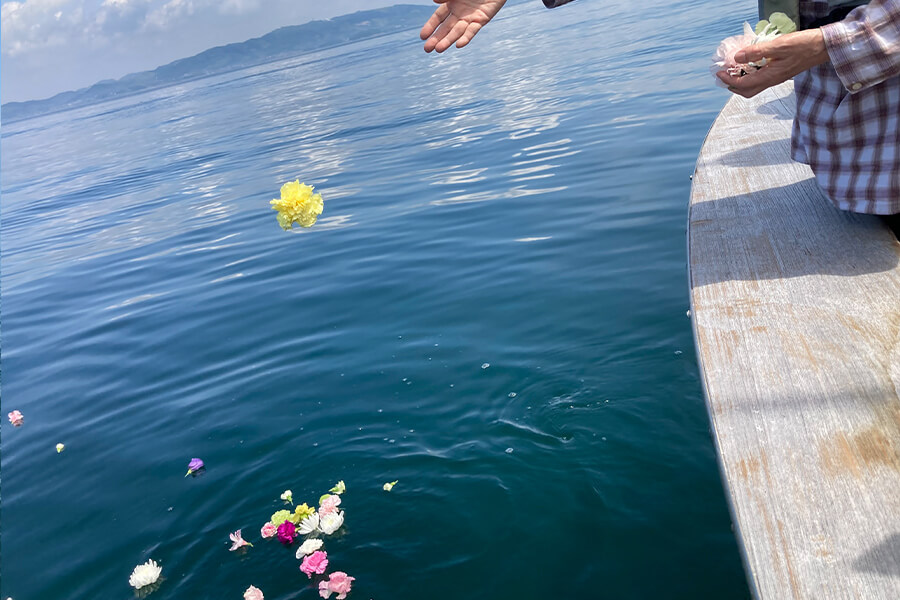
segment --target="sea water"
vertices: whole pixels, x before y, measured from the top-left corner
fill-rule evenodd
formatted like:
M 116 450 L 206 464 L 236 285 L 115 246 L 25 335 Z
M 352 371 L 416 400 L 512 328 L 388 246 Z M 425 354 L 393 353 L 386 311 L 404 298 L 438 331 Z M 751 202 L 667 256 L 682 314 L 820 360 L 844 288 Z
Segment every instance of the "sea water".
M 2 596 L 23 600 L 129 598 L 131 568 L 152 558 L 162 565 L 164 579 L 152 597 L 238 599 L 252 583 L 270 600 L 319 597 L 291 550 L 258 533 L 290 488 L 296 502 L 314 502 L 338 480 L 346 481 L 344 528 L 325 540 L 331 566 L 356 578 L 350 598 L 459 600 L 747 598 L 748 593 L 708 429 L 687 311 L 685 228 L 690 175 L 705 133 L 728 94 L 714 87 L 707 68 L 716 43 L 753 17 L 755 2 L 611 3 L 585 1 L 547 12 L 538 1 L 510 6 L 464 50 L 426 56 L 414 30 L 96 105 L 2 127 L 2 410 L 22 410 L 26 424 L 2 429 Z M 268 203 L 284 182 L 297 179 L 316 186 L 325 198 L 325 212 L 313 229 L 282 232 Z M 239 528 L 254 547 L 230 554 L 228 535 Z M 183 477 L 194 456 L 207 462 L 200 477 Z

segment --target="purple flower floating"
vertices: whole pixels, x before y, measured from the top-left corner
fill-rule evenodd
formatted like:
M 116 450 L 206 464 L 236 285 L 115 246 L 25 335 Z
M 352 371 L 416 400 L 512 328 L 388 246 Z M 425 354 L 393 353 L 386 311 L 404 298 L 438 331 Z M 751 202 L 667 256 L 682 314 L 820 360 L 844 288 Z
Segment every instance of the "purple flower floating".
M 296 533 L 296 528 L 293 522 L 290 521 L 286 521 L 278 526 L 277 533 L 278 540 L 285 545 L 290 545 L 294 540 Z
M 197 472 L 204 467 L 204 463 L 201 459 L 197 458 L 192 458 L 189 463 L 189 467 L 185 477 L 192 474 Z

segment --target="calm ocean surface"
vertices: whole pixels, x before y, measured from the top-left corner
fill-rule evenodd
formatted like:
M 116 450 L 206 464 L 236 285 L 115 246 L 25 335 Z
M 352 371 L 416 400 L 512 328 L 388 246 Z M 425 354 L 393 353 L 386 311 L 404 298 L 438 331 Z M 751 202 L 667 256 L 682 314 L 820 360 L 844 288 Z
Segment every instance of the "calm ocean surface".
M 345 528 L 326 541 L 332 568 L 357 577 L 351 599 L 401 600 L 690 599 L 744 599 L 748 594 L 710 439 L 687 313 L 685 226 L 690 174 L 705 133 L 728 95 L 713 86 L 707 67 L 716 43 L 753 17 L 754 2 L 582 2 L 547 12 L 536 2 L 511 6 L 464 51 L 427 56 L 413 31 L 2 127 L 2 543 L 2 596 L 17 600 L 130 599 L 128 576 L 137 563 L 158 559 L 165 579 L 153 599 L 237 599 L 253 583 L 271 600 L 318 598 L 291 551 L 258 534 L 287 487 L 298 501 L 313 502 L 340 478 L 347 482 Z M 326 212 L 312 230 L 282 233 L 268 204 L 284 182 L 299 178 L 323 192 Z M 228 552 L 228 534 L 240 527 L 255 547 L 243 554 Z M 183 478 L 190 457 L 204 458 L 208 470 L 198 478 Z M 23 411 L 26 425 L 15 430 L 4 418 L 13 408 Z M 380 487 L 399 479 L 391 494 Z

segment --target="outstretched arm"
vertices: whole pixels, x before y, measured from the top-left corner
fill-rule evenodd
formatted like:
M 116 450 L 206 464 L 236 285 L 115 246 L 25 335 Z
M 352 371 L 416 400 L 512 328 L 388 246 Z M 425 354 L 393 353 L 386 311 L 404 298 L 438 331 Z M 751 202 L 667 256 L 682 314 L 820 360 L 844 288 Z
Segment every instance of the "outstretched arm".
M 421 39 L 425 40 L 425 52 L 436 50 L 440 53 L 445 51 L 455 43 L 457 48 L 461 48 L 468 44 L 481 28 L 489 22 L 500 10 L 507 0 L 434 0 L 439 6 L 420 32 Z
M 421 31 L 420 36 L 425 41 L 425 52 L 436 50 L 441 54 L 455 43 L 457 48 L 465 47 L 483 26 L 493 18 L 508 0 L 433 0 L 440 5 Z M 543 4 L 548 8 L 554 8 L 573 1 L 574 0 L 543 0 Z

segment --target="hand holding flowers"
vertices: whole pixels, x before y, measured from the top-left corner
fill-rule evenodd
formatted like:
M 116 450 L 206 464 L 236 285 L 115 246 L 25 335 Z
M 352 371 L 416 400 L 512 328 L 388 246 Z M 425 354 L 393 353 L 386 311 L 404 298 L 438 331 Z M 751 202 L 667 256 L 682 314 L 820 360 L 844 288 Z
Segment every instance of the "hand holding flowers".
M 767 62 L 763 67 L 742 77 L 738 77 L 726 72 L 716 73 L 720 80 L 727 84 L 729 90 L 748 99 L 769 88 L 784 82 L 805 71 L 829 60 L 823 34 L 820 29 L 813 29 L 781 36 L 771 41 L 750 46 L 736 53 L 735 61 L 746 63 L 754 63 Z
M 828 56 L 821 30 L 815 29 L 796 33 L 796 26 L 792 20 L 782 13 L 773 13 L 768 21 L 762 21 L 753 29 L 745 22 L 743 34 L 725 39 L 718 47 L 711 70 L 717 78 L 717 83 L 740 95 L 749 98 L 772 86 L 777 85 L 814 66 L 827 62 Z

